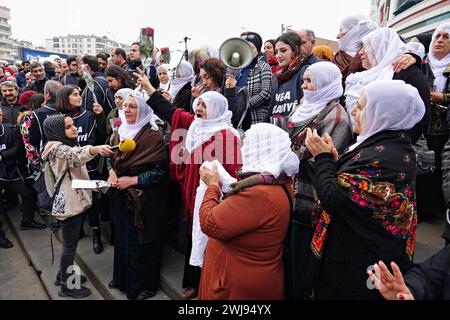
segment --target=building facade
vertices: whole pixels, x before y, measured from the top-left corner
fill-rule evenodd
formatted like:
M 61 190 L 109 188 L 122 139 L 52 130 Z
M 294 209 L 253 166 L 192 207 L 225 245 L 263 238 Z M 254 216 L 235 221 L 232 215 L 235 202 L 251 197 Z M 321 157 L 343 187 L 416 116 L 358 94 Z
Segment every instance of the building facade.
M 113 47 L 120 47 L 127 51 L 130 47 L 130 45 L 122 44 L 107 38 L 108 37 L 101 37 L 93 35 L 67 35 L 69 36 L 54 37 L 51 39 L 46 39 L 46 49 L 49 51 L 61 53 L 71 55 L 85 55 L 83 54 L 95 55 L 101 52 L 110 52 Z
M 450 20 L 450 0 L 372 0 L 371 7 L 371 19 L 381 26 L 394 28 L 402 36 L 407 39 L 412 37 L 421 33 L 431 33 L 442 23 Z
M 5 60 L 11 61 L 17 58 L 13 49 L 13 42 L 11 38 L 12 34 L 11 27 L 9 20 L 11 19 L 10 10 L 9 8 L 0 5 L 0 59 Z

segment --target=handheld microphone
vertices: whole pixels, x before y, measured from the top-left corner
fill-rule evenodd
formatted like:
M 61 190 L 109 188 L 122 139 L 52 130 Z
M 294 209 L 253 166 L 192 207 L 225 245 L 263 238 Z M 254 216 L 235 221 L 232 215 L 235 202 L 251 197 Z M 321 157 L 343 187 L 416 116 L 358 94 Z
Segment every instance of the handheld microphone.
M 118 145 L 110 147 L 109 149 L 114 152 L 119 151 L 123 152 L 124 153 L 129 153 L 135 150 L 136 148 L 136 143 L 134 140 L 130 139 L 126 139 Z

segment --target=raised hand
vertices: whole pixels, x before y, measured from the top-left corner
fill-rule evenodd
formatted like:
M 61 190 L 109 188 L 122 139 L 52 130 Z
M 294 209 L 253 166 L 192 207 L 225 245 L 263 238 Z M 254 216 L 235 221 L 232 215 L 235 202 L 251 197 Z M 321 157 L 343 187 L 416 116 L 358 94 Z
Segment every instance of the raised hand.
M 392 274 L 384 263 L 381 260 L 379 263 L 374 265 L 375 269 L 375 274 L 369 270 L 368 273 L 372 281 L 380 292 L 381 295 L 387 300 L 415 300 L 411 292 L 406 285 L 402 274 L 398 266 L 394 262 L 390 263 L 394 274 Z

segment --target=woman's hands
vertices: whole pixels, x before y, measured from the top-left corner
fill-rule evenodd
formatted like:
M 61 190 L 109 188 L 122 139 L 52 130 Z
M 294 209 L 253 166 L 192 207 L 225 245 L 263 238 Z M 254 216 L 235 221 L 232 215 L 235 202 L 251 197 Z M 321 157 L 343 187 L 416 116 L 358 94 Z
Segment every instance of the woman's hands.
M 444 102 L 444 93 L 435 91 L 432 91 L 431 94 L 431 102 L 433 103 L 440 104 Z
M 323 138 L 318 135 L 317 130 L 312 131 L 310 128 L 308 128 L 306 137 L 305 144 L 312 156 L 315 157 L 320 154 L 325 153 L 332 153 L 334 160 L 338 160 L 339 156 L 337 150 L 334 145 L 332 138 L 326 133 Z
M 165 99 L 169 101 L 170 102 L 172 102 L 173 97 L 170 94 L 167 90 L 162 90 L 161 93 Z
M 94 103 L 93 106 L 93 111 L 96 116 L 98 116 L 102 114 L 104 110 L 103 109 L 101 105 L 97 103 Z
M 134 177 L 130 177 L 126 176 L 118 178 L 116 172 L 112 168 L 109 172 L 109 177 L 107 181 L 112 187 L 117 189 L 120 190 L 124 190 L 130 187 L 136 186 L 139 184 L 137 175 Z
M 149 95 L 149 96 L 153 95 L 156 91 L 156 90 L 151 84 L 149 79 L 145 74 L 143 71 L 138 68 L 137 68 L 135 73 L 133 73 L 136 78 L 137 76 L 137 82 Z
M 416 64 L 416 58 L 410 54 L 406 53 L 406 54 L 401 55 L 394 63 L 393 65 L 395 74 L 396 73 L 398 73 L 409 68 L 412 65 Z
M 231 88 L 235 88 L 237 84 L 237 82 L 236 78 L 232 75 L 227 75 L 226 84 L 225 82 L 225 87 L 229 89 Z
M 216 186 L 220 189 L 220 180 L 218 172 L 217 166 L 218 165 L 214 164 L 212 166 L 212 170 L 210 170 L 202 166 L 200 169 L 200 177 L 203 182 L 208 186 Z
M 410 290 L 406 285 L 402 274 L 398 266 L 392 261 L 391 266 L 394 273 L 393 275 L 381 260 L 379 263 L 374 265 L 375 269 L 375 274 L 369 270 L 368 273 L 372 281 L 380 292 L 381 295 L 387 300 L 415 300 Z
M 198 86 L 194 86 L 191 91 L 193 97 L 196 98 L 200 97 L 205 91 L 205 87 L 204 85 L 200 85 Z
M 114 185 L 112 186 L 119 190 L 124 190 L 130 187 L 137 186 L 138 184 L 138 178 L 137 176 L 133 177 L 129 177 L 125 176 L 117 179 L 117 183 Z
M 99 155 L 106 157 L 110 157 L 114 156 L 114 152 L 110 150 L 110 146 L 106 145 L 101 145 L 103 146 L 99 146 L 91 147 L 89 151 L 92 156 Z

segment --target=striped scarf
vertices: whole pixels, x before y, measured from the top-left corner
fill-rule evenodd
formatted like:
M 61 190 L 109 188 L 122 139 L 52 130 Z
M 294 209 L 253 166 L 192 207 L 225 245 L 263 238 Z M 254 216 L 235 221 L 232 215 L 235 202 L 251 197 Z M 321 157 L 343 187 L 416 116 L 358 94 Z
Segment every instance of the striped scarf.
M 279 73 L 276 76 L 279 84 L 282 84 L 286 82 L 292 78 L 300 69 L 305 59 L 306 58 L 304 54 L 300 54 L 300 55 L 294 58 L 294 59 L 287 67 L 283 67 Z

